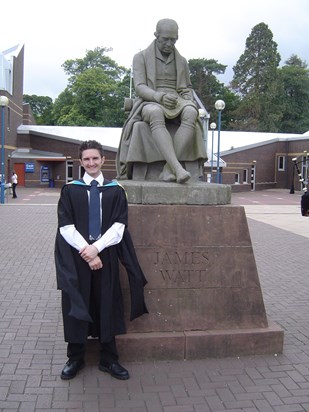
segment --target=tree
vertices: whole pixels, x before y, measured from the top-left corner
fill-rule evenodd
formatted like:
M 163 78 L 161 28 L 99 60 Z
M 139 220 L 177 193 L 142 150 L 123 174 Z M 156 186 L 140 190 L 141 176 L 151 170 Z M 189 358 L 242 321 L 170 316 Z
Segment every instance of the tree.
M 285 64 L 280 70 L 280 74 L 283 85 L 282 101 L 283 111 L 283 115 L 281 123 L 280 132 L 291 133 L 303 133 L 309 130 L 309 71 L 306 62 L 303 62 L 297 55 L 292 55 L 285 63 Z
M 271 31 L 265 23 L 260 23 L 254 27 L 246 41 L 246 47 L 244 53 L 242 54 L 233 68 L 234 74 L 231 84 L 231 88 L 241 97 L 241 102 L 235 113 L 236 122 L 238 130 L 258 131 L 267 132 L 274 132 L 279 130 L 282 114 L 280 105 L 278 105 L 278 99 L 281 92 L 281 85 L 278 72 L 278 67 L 281 58 L 277 50 L 277 44 L 273 39 L 273 35 Z
M 118 66 L 116 62 L 109 57 L 104 54 L 112 51 L 112 48 L 98 47 L 93 50 L 87 50 L 85 58 L 79 59 L 71 60 L 66 60 L 62 66 L 66 74 L 70 76 L 69 81 L 71 84 L 75 82 L 77 76 L 89 69 L 96 68 L 103 68 L 104 72 L 108 73 L 110 77 L 116 80 L 120 80 L 126 74 L 127 70 L 120 66 Z
M 58 125 L 66 125 L 66 117 L 70 115 L 69 114 L 74 102 L 74 97 L 67 87 L 55 100 L 53 108 L 53 117 L 55 118 L 57 126 Z
M 235 110 L 239 103 L 239 97 L 217 79 L 216 75 L 224 74 L 227 66 L 219 63 L 217 60 L 211 59 L 192 59 L 188 61 L 191 79 L 193 88 L 203 103 L 208 112 L 209 112 L 211 121 L 217 121 L 217 112 L 215 108 L 215 101 L 221 99 L 225 101 L 226 105 L 222 119 L 221 126 L 223 130 L 229 129 L 229 124 L 233 121 L 232 112 Z
M 23 102 L 29 104 L 30 106 L 36 122 L 36 124 L 41 125 L 53 125 L 54 123 L 52 115 L 53 103 L 52 99 L 50 97 L 46 96 L 29 95 L 25 94 L 23 97 Z
M 69 76 L 68 85 L 63 95 L 61 94 L 54 104 L 54 115 L 57 120 L 57 125 L 70 125 L 85 126 L 118 127 L 122 126 L 125 120 L 125 114 L 123 110 L 124 97 L 129 95 L 129 71 L 123 67 L 119 66 L 110 57 L 103 55 L 110 49 L 102 48 L 96 48 L 95 50 L 86 52 L 85 59 L 67 60 L 63 65 L 65 71 Z
M 223 100 L 225 103 L 225 108 L 222 113 L 221 120 L 221 126 L 222 130 L 227 130 L 234 129 L 235 127 L 235 121 L 234 114 L 240 104 L 240 97 L 235 93 L 227 87 L 224 87 L 222 95 L 219 95 L 218 98 L 219 99 Z M 218 113 L 215 113 L 216 116 L 218 116 Z
M 193 88 L 203 103 L 205 107 L 212 117 L 215 111 L 214 104 L 218 96 L 222 94 L 224 86 L 223 84 L 219 82 L 215 75 L 216 74 L 223 74 L 227 66 L 218 63 L 216 59 L 191 59 L 188 61 L 190 73 L 190 76 Z
M 213 96 L 215 96 L 222 91 L 222 83 L 219 82 L 215 75 L 224 74 L 225 70 L 227 66 L 221 64 L 216 61 L 218 60 L 201 58 L 199 59 L 191 59 L 188 61 L 191 81 L 194 89 L 202 100 L 207 104 L 209 99 Z

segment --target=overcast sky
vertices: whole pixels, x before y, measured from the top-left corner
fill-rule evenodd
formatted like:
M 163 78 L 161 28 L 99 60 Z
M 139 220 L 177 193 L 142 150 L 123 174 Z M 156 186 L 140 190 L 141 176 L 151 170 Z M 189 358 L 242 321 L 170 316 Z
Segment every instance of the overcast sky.
M 99 47 L 113 48 L 108 55 L 120 65 L 130 68 L 133 56 L 137 52 L 147 47 L 154 38 L 155 27 L 158 20 L 165 17 L 175 19 L 179 26 L 179 39 L 176 46 L 180 53 L 188 59 L 198 58 L 215 59 L 220 63 L 228 66 L 226 74 L 219 79 L 227 84 L 233 77 L 233 67 L 245 49 L 245 42 L 255 25 L 264 22 L 272 32 L 281 57 L 281 66 L 293 53 L 309 64 L 309 0 L 219 0 L 215 1 L 199 0 L 183 2 L 172 0 L 156 0 L 152 2 L 148 0 L 89 0 L 81 2 L 70 0 L 15 0 L 11 2 L 6 1 L 1 5 L 0 50 L 3 51 L 17 44 L 23 44 L 25 48 L 24 94 L 48 96 L 54 99 L 64 90 L 67 84 L 67 78 L 61 65 L 67 60 L 85 57 L 86 51 Z

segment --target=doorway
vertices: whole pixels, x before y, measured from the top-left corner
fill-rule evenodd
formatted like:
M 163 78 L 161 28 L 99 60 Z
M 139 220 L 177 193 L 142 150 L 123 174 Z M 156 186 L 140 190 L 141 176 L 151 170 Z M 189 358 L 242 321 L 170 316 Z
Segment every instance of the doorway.
M 14 169 L 18 177 L 18 186 L 24 187 L 25 185 L 25 164 L 23 163 L 15 163 L 11 171 L 11 173 Z

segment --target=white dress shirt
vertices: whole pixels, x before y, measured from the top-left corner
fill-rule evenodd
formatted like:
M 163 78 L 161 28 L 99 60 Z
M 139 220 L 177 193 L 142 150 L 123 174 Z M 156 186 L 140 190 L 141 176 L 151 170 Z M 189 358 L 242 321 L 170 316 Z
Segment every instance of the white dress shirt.
M 98 249 L 99 253 L 100 252 L 107 247 L 117 244 L 122 240 L 125 225 L 116 221 L 105 233 L 102 237 L 92 244 Z M 74 224 L 60 227 L 60 232 L 64 239 L 73 247 L 79 251 L 84 247 L 88 245 L 88 243 L 80 233 L 76 229 Z M 89 185 L 93 179 L 90 175 L 85 172 L 83 179 L 86 184 Z M 102 186 L 104 181 L 102 172 L 96 179 L 98 182 L 98 186 Z M 103 196 L 100 192 L 100 198 Z M 89 192 L 88 195 L 89 198 Z M 102 212 L 101 215 L 102 218 Z

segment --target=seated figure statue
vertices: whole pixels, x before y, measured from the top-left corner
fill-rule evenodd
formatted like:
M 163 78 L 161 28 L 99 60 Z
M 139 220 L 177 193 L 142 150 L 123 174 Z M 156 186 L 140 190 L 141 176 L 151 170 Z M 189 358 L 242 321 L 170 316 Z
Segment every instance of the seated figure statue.
M 186 60 L 179 53 L 175 47 L 178 36 L 178 24 L 172 19 L 162 19 L 157 23 L 154 41 L 144 50 L 135 55 L 133 59 L 133 78 L 136 95 L 131 111 L 124 125 L 116 159 L 118 179 L 132 179 L 134 164 L 161 162 L 162 166 L 157 180 L 172 182 L 184 183 L 191 178 L 191 174 L 186 165 L 193 162 L 201 167 L 207 158 L 202 126 L 199 116 L 198 109 L 194 101 L 192 87 L 189 76 L 189 68 Z

